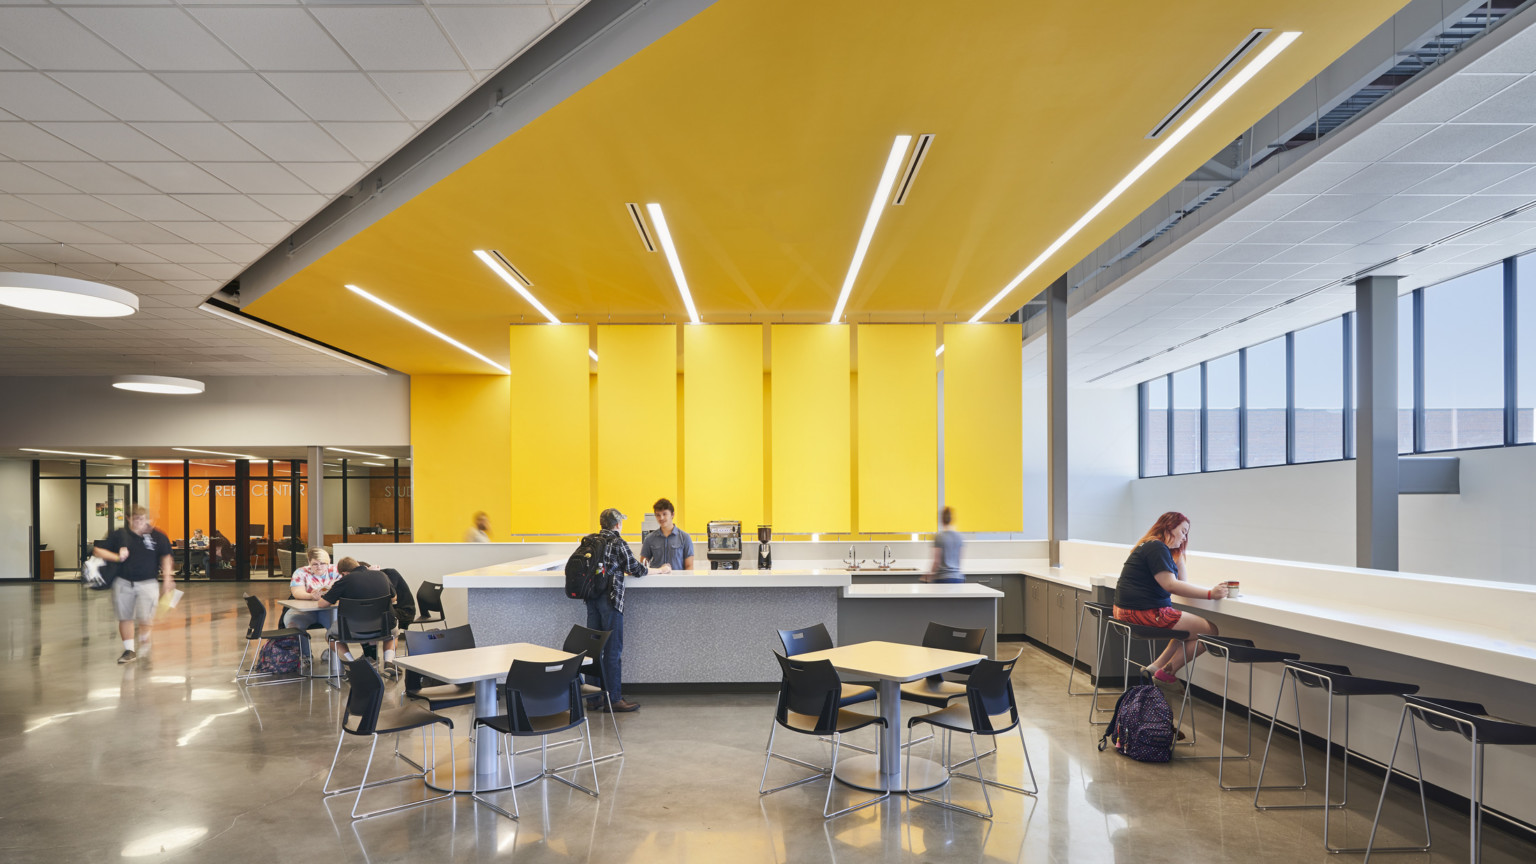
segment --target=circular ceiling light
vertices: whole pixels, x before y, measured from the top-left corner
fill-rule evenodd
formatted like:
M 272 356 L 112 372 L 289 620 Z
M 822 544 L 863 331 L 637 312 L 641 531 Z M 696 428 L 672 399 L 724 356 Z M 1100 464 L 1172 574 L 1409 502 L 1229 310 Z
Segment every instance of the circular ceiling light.
M 0 305 L 33 311 L 75 317 L 120 317 L 133 314 L 138 311 L 138 297 L 131 292 L 109 285 L 56 275 L 12 272 L 0 274 Z
M 205 389 L 204 383 L 193 379 L 148 375 L 124 375 L 114 377 L 112 386 L 118 389 L 149 393 L 183 395 L 203 393 Z

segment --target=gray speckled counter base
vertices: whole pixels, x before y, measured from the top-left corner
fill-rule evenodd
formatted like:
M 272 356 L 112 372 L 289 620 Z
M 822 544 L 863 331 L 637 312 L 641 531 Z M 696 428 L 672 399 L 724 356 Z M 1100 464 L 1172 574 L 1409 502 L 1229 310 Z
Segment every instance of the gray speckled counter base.
M 824 623 L 837 643 L 839 588 L 674 588 L 649 590 L 631 585 L 625 595 L 623 666 L 625 684 L 719 683 L 777 683 L 782 674 L 770 653 L 783 651 L 775 631 Z M 478 645 L 522 642 L 560 647 L 573 624 L 586 625 L 585 603 L 567 598 L 559 588 L 490 588 L 469 590 L 469 618 Z

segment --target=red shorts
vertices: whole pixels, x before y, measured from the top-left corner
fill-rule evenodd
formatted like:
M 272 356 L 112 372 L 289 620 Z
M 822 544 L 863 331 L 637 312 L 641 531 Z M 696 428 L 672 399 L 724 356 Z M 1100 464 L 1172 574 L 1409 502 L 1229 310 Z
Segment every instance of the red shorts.
M 1173 629 L 1181 616 L 1181 612 L 1171 606 L 1150 610 L 1131 610 L 1114 605 L 1113 610 L 1113 618 L 1132 624 L 1165 629 Z

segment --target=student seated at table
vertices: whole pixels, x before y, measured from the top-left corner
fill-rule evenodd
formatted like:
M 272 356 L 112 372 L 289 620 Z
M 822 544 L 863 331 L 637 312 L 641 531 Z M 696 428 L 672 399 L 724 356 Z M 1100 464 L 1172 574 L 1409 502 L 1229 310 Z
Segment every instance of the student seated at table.
M 342 600 L 365 600 L 394 595 L 389 578 L 383 572 L 363 567 L 355 558 L 343 557 L 335 566 L 341 577 L 318 599 L 320 609 L 332 609 Z M 396 643 L 393 626 L 390 626 L 384 645 L 384 662 L 389 665 L 394 660 Z M 336 650 L 339 634 L 339 624 L 334 618 L 328 629 L 332 650 Z M 344 660 L 349 662 L 355 659 L 347 645 L 340 648 Z
M 1181 650 L 1172 639 L 1163 652 L 1147 667 L 1156 680 L 1167 683 L 1175 682 L 1174 674 L 1184 665 L 1186 650 L 1191 661 L 1203 648 L 1196 639 L 1200 635 L 1217 635 L 1216 626 L 1200 616 L 1172 608 L 1171 595 L 1203 599 L 1220 599 L 1228 595 L 1225 584 L 1210 589 L 1185 582 L 1187 571 L 1186 556 L 1190 523 L 1183 514 L 1168 511 L 1161 516 L 1140 540 L 1127 559 L 1117 584 L 1113 617 L 1131 624 L 1189 632 Z
M 307 551 L 307 564 L 295 570 L 290 583 L 291 596 L 296 599 L 319 599 L 337 579 L 339 575 L 325 549 L 316 546 Z M 313 611 L 290 610 L 284 619 L 284 626 L 304 630 L 319 624 L 330 630 L 336 613 L 331 610 L 317 609 Z M 305 658 L 309 655 L 308 633 L 300 642 L 301 653 Z

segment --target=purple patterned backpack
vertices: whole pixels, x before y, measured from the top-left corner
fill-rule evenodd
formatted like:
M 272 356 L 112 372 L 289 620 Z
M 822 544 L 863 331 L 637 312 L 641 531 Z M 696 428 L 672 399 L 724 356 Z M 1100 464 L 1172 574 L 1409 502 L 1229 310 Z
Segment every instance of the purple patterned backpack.
M 1123 754 L 1141 762 L 1167 762 L 1171 760 L 1176 735 L 1169 704 L 1155 685 L 1141 685 L 1129 688 L 1117 701 L 1112 721 L 1101 738 L 1098 747 L 1102 752 L 1110 742 Z

